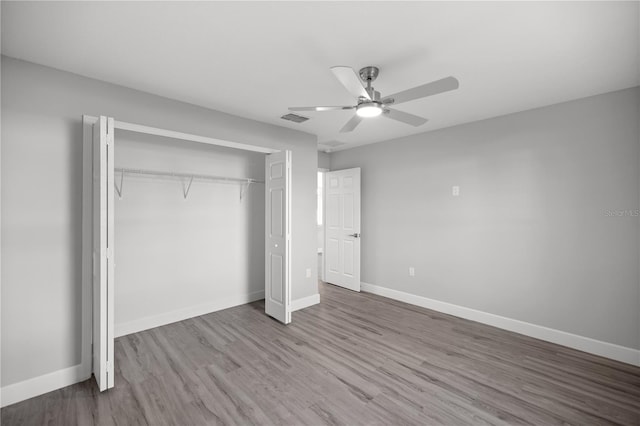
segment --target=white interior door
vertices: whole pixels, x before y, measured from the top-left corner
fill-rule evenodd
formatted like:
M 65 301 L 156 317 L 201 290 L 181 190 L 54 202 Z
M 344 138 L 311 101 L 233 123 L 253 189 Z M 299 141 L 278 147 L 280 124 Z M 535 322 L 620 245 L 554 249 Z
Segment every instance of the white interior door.
M 114 119 L 101 116 L 94 125 L 93 134 L 93 341 L 93 373 L 101 392 L 114 386 L 114 247 Z
M 324 275 L 326 282 L 344 287 L 351 290 L 360 291 L 360 168 L 325 172 L 325 271 Z
M 291 240 L 291 151 L 284 151 L 266 155 L 265 180 L 266 190 L 265 257 L 265 312 L 286 325 L 291 322 L 291 274 L 290 270 Z

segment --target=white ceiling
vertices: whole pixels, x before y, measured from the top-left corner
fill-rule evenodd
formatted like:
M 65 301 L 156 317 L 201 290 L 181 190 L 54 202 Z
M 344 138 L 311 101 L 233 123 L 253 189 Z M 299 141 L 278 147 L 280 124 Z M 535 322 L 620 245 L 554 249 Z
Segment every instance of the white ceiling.
M 406 2 L 223 2 L 45 2 L 2 2 L 2 52 L 6 55 L 249 118 L 316 134 L 320 143 L 336 141 L 348 143 L 343 148 L 390 139 L 639 85 L 639 2 Z M 346 65 L 358 69 L 369 64 L 381 67 L 375 87 L 383 96 L 450 75 L 458 77 L 461 89 L 397 106 L 402 110 L 429 118 L 429 123 L 417 128 L 380 117 L 365 121 L 351 134 L 338 133 L 353 112 L 343 111 L 304 114 L 312 119 L 300 125 L 280 119 L 289 106 L 326 105 L 350 105 L 354 101 L 328 70 L 333 65 Z

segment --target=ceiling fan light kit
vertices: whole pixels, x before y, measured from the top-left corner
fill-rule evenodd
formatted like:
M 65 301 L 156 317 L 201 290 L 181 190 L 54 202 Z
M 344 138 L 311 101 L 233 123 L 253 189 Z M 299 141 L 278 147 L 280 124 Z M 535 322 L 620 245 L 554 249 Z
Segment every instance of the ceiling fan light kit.
M 361 117 L 365 118 L 369 118 L 379 116 L 382 112 L 382 105 L 377 102 L 364 102 L 359 104 L 356 108 L 356 114 Z
M 457 79 L 453 77 L 448 77 L 381 98 L 380 93 L 373 88 L 371 84 L 379 76 L 379 68 L 372 66 L 363 67 L 357 75 L 352 68 L 344 66 L 337 66 L 330 68 L 334 75 L 341 83 L 357 100 L 357 105 L 351 106 L 289 107 L 290 111 L 317 111 L 350 110 L 355 109 L 356 115 L 347 122 L 340 131 L 341 133 L 352 132 L 364 118 L 378 117 L 381 113 L 384 117 L 417 127 L 426 123 L 427 119 L 401 111 L 389 108 L 389 105 L 394 105 L 456 89 L 460 86 Z

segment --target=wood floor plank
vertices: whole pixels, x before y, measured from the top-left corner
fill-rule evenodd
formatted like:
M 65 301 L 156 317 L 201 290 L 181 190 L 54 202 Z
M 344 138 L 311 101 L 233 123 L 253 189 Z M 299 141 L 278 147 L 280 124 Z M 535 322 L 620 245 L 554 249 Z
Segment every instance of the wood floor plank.
M 367 293 L 358 293 L 321 283 L 321 303 L 293 314 L 293 323 L 285 326 L 264 315 L 264 301 L 252 303 L 118 338 L 115 345 L 115 388 L 100 394 L 92 379 L 1 409 L 2 425 L 354 425 L 500 425 L 603 424 L 640 426 L 640 368 Z

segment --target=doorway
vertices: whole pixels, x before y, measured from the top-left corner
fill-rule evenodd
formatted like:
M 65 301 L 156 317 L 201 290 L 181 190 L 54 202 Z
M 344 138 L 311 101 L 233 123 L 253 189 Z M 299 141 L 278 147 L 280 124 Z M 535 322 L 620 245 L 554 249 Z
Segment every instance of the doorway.
M 323 250 L 324 272 L 324 281 L 355 291 L 360 291 L 361 231 L 361 172 L 360 167 L 324 173 L 324 245 Z
M 91 289 L 92 294 L 88 299 L 83 293 L 83 300 L 90 300 L 83 312 L 84 345 L 92 358 L 92 372 L 101 391 L 114 387 L 114 289 L 115 285 L 114 262 L 114 246 L 115 224 L 114 217 L 116 184 L 114 175 L 115 165 L 116 129 L 232 148 L 265 154 L 265 313 L 286 324 L 291 321 L 291 195 L 291 179 L 292 155 L 290 151 L 283 151 L 196 135 L 117 121 L 113 118 L 104 116 L 96 117 L 84 116 L 85 134 L 83 145 L 84 168 L 83 211 L 83 251 L 90 254 L 83 264 L 84 289 Z

